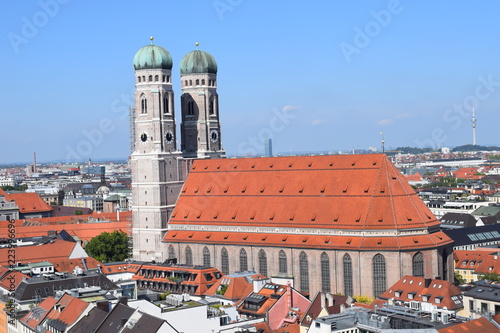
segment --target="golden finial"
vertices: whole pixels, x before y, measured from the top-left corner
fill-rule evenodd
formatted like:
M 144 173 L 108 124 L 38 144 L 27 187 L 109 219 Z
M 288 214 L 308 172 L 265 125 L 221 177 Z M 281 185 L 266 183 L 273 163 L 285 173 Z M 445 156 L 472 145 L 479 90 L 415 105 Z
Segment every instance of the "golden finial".
M 198 49 L 199 43 L 197 42 L 195 43 L 196 49 Z
M 151 36 L 149 38 L 151 42 L 151 45 L 153 45 L 153 42 L 154 38 L 155 37 Z

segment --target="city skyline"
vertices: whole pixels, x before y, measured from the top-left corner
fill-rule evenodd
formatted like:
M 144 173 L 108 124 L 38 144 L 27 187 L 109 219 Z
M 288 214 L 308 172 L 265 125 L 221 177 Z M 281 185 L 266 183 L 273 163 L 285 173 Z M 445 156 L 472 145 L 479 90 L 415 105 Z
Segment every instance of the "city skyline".
M 283 5 L 275 3 L 221 0 L 175 3 L 153 2 L 155 7 L 138 7 L 132 2 L 108 3 L 43 0 L 27 4 L 8 1 L 0 24 L 5 65 L 2 86 L 4 101 L 1 158 L 0 164 L 28 161 L 36 150 L 40 161 L 58 160 L 75 161 L 127 158 L 130 153 L 128 107 L 133 104 L 134 78 L 132 63 L 134 54 L 154 36 L 154 43 L 167 49 L 173 57 L 173 84 L 176 114 L 180 113 L 180 85 L 179 64 L 185 54 L 195 49 L 195 41 L 200 43 L 199 49 L 213 54 L 219 66 L 218 83 L 224 148 L 229 155 L 263 154 L 265 138 L 271 137 L 274 152 L 381 148 L 380 132 L 384 132 L 386 148 L 402 146 L 426 147 L 453 146 L 471 143 L 472 102 L 475 106 L 477 122 L 477 144 L 497 146 L 495 114 L 500 104 L 500 72 L 497 64 L 500 48 L 494 41 L 500 24 L 494 17 L 500 5 L 492 1 L 479 4 L 448 1 L 433 5 L 411 1 L 379 1 L 359 4 L 290 1 Z

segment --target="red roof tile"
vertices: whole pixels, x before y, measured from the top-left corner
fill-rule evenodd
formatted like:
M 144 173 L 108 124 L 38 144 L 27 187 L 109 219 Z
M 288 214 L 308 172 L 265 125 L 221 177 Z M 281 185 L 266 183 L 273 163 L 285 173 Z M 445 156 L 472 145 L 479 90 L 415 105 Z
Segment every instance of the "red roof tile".
M 455 325 L 437 330 L 440 333 L 499 333 L 499 327 L 490 322 L 484 317 L 482 317 L 477 319 Z
M 30 213 L 43 212 L 48 212 L 54 209 L 49 205 L 36 193 L 16 193 L 14 194 L 8 194 L 5 196 L 8 201 L 14 201 L 19 208 L 19 212 L 22 214 Z
M 338 244 L 345 244 L 345 248 L 396 249 L 415 249 L 447 244 L 453 242 L 443 232 L 427 233 L 427 229 L 436 229 L 440 223 L 385 155 L 364 155 L 321 156 L 207 160 L 196 160 L 182 190 L 171 219 L 165 241 L 183 241 L 190 242 L 193 237 L 199 240 L 203 237 L 205 243 L 215 242 L 215 238 L 225 238 L 224 234 L 229 234 L 233 242 L 249 244 L 253 242 L 262 244 L 262 234 L 246 235 L 242 233 L 208 232 L 186 232 L 175 231 L 176 225 L 209 226 L 216 230 L 224 230 L 229 226 L 308 228 L 318 228 L 336 230 L 390 231 L 421 230 L 421 234 L 416 236 L 396 237 L 390 235 L 379 244 L 377 239 L 366 237 L 362 243 L 359 237 L 335 236 Z M 282 235 L 270 235 L 268 241 L 288 246 L 299 246 L 304 243 L 314 242 L 325 246 L 325 237 L 308 236 L 306 240 L 292 237 L 285 242 L 279 239 Z M 349 232 L 336 233 L 344 235 Z

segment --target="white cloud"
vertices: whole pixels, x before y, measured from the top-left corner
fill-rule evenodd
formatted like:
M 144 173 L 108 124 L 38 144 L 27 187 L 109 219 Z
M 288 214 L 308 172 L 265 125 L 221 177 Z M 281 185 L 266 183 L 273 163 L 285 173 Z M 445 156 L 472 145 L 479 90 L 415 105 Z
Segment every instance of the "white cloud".
M 312 121 L 311 124 L 312 125 L 319 125 L 325 122 L 324 119 L 316 119 Z
M 395 117 L 395 118 L 399 119 L 404 118 L 408 118 L 413 117 L 413 114 L 409 113 L 402 113 L 404 114 L 400 114 Z
M 378 121 L 378 124 L 381 125 L 387 125 L 392 123 L 395 121 L 392 119 L 385 119 Z
M 283 106 L 283 111 L 287 111 L 285 112 L 289 111 L 302 108 L 302 106 L 284 105 L 286 106 Z

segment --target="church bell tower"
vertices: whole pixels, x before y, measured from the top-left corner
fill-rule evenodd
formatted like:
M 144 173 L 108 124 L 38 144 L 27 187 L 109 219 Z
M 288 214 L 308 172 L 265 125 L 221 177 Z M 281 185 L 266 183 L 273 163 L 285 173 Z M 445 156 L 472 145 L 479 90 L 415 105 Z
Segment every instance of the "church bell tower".
M 133 64 L 135 71 L 135 103 L 134 128 L 135 136 L 134 150 L 131 156 L 133 224 L 132 228 L 133 246 L 133 258 L 137 260 L 164 262 L 167 258 L 161 242 L 167 229 L 167 223 L 171 215 L 184 180 L 182 166 L 182 153 L 178 150 L 174 106 L 174 97 L 171 78 L 172 58 L 168 51 L 161 47 L 154 44 L 151 36 L 151 45 L 144 46 L 135 55 Z

